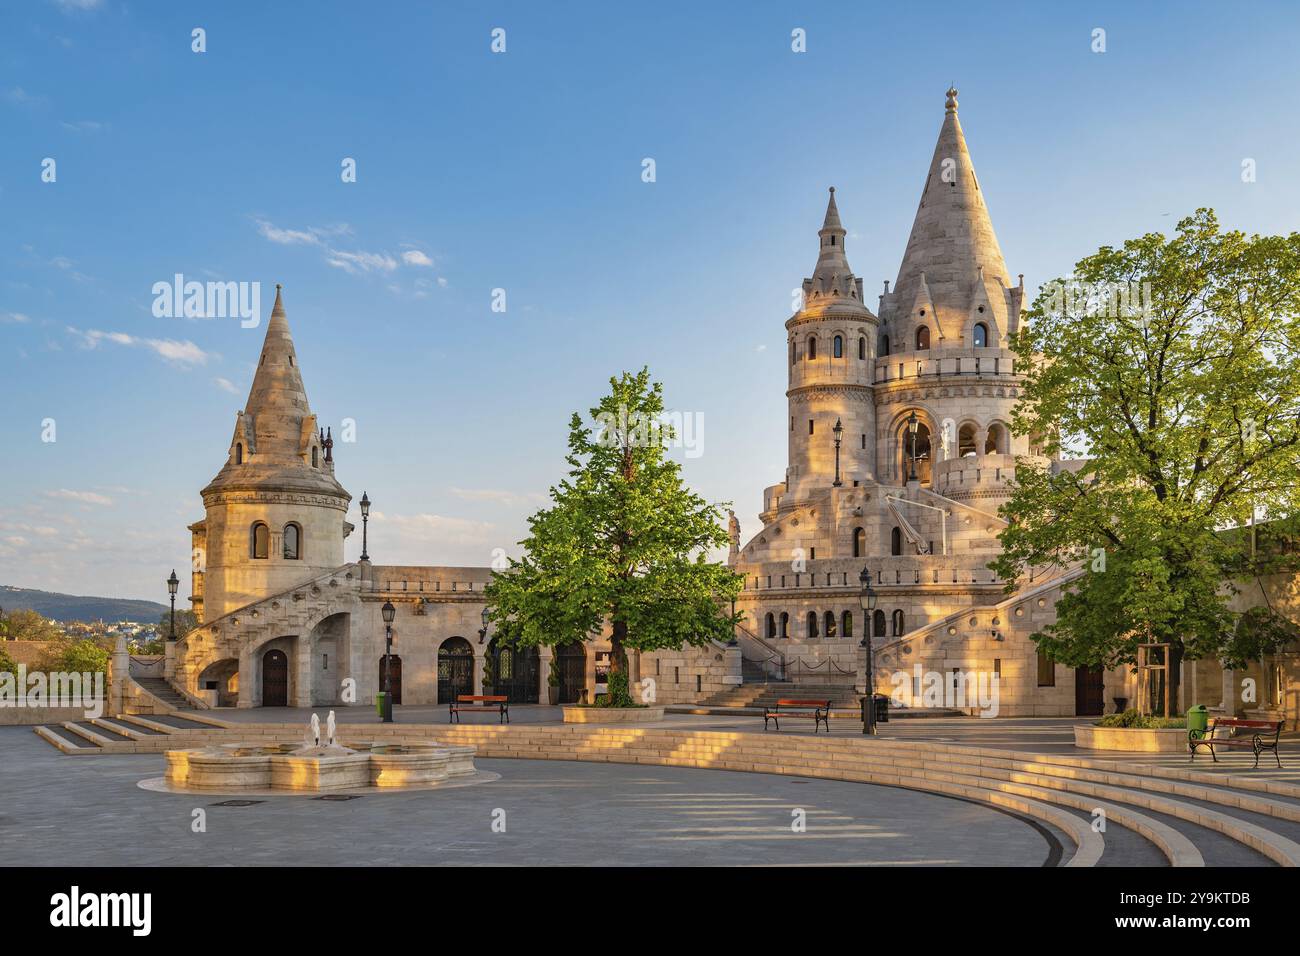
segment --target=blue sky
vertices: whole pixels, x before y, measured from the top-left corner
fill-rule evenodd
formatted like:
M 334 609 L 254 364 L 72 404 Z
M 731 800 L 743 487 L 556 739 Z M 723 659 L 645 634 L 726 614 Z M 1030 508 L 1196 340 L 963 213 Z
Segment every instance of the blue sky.
M 1294 230 L 1300 205 L 1294 62 L 1300 12 L 1288 4 L 895 4 L 314 3 L 33 1 L 0 8 L 0 584 L 160 600 L 167 572 L 188 567 L 188 523 L 203 516 L 199 490 L 221 466 L 237 410 L 243 406 L 277 281 L 281 283 L 310 399 L 322 423 L 357 422 L 357 442 L 336 445 L 337 475 L 357 499 L 364 488 L 375 502 L 370 551 L 376 562 L 487 565 L 494 547 L 513 549 L 548 486 L 561 476 L 568 414 L 592 406 L 610 375 L 648 363 L 675 408 L 701 417 L 702 455 L 683 459 L 687 480 L 710 500 L 733 500 L 746 535 L 756 528 L 762 488 L 782 480 L 786 454 L 784 332 L 793 290 L 813 267 L 827 185 L 836 185 L 852 265 L 871 290 L 895 278 L 951 82 L 959 86 L 962 121 L 1010 270 L 1035 288 L 1099 246 L 1172 225 L 1198 206 L 1213 206 L 1227 225 L 1262 234 Z M 233 319 L 154 318 L 151 287 L 179 272 L 192 279 L 261 282 L 263 322 L 249 330 Z M 357 183 L 340 181 L 343 158 L 357 160 Z M 791 52 L 792 29 L 807 30 L 807 53 Z M 507 312 L 491 312 L 491 289 L 506 289 Z M 192 28 L 206 29 L 207 52 L 191 52 Z M 57 182 L 41 182 L 43 158 L 56 159 Z M 490 32 L 506 30 L 506 53 L 492 54 Z M 641 182 L 643 158 L 655 159 L 657 182 Z M 1257 182 L 1241 182 L 1244 158 L 1256 160 Z M 1106 53 L 1092 52 L 1093 29 L 1106 30 Z M 42 421 L 53 418 L 57 441 L 42 442 Z

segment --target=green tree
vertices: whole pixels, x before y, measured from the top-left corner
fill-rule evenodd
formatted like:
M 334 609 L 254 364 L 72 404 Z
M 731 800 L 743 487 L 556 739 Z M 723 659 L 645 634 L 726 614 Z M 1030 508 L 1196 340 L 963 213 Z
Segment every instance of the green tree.
M 553 504 L 530 517 L 524 557 L 494 576 L 485 593 L 499 640 L 522 646 L 557 645 L 589 638 L 610 622 L 613 675 L 625 672 L 627 648 L 645 651 L 730 640 L 735 620 L 724 607 L 740 591 L 741 579 L 727 567 L 709 559 L 709 551 L 728 544 L 720 506 L 708 503 L 682 485 L 680 465 L 666 457 L 665 444 L 675 433 L 661 421 L 664 411 L 662 387 L 644 370 L 610 379 L 610 391 L 590 413 L 596 428 L 588 426 L 577 412 L 571 417 L 568 444 L 568 477 L 549 490 Z
M 64 635 L 62 628 L 57 624 L 50 621 L 34 610 L 20 609 L 0 615 L 0 631 L 6 640 L 25 641 L 51 641 L 61 639 Z
M 175 613 L 175 631 L 177 639 L 182 638 L 199 625 L 193 611 L 188 609 L 178 609 Z M 157 628 L 157 636 L 165 641 L 170 634 L 171 622 L 171 612 L 169 608 L 161 614 Z
M 11 656 L 0 646 L 0 673 L 6 672 L 17 675 L 17 664 Z
M 1288 629 L 1255 613 L 1242 629 L 1229 606 L 1232 576 L 1259 572 L 1247 535 L 1223 531 L 1253 520 L 1296 514 L 1300 488 L 1294 474 L 1300 455 L 1300 234 L 1264 238 L 1221 229 L 1211 209 L 1180 220 L 1172 238 L 1155 232 L 1093 254 L 1077 263 L 1072 277 L 1044 285 L 1013 344 L 1026 379 L 1012 427 L 1049 456 L 1064 450 L 1089 457 L 1048 469 L 1030 459 L 1018 461 L 1014 494 L 1001 510 L 1011 524 L 1000 535 L 1004 551 L 991 566 L 1013 587 L 1030 566 L 1066 566 L 1082 560 L 1087 571 L 1070 586 L 1057 607 L 1057 621 L 1033 637 L 1055 659 L 1071 665 L 1132 663 L 1140 642 L 1169 642 L 1174 659 L 1263 653 L 1281 643 Z
M 41 669 L 52 672 L 108 672 L 111 654 L 109 649 L 93 639 L 70 639 L 66 638 L 46 648 L 41 665 Z

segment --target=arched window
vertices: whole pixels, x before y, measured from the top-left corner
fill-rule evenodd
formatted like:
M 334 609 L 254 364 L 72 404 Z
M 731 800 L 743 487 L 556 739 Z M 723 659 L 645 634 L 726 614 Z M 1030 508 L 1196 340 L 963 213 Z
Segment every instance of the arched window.
M 893 632 L 893 636 L 902 636 L 904 632 L 904 612 L 900 609 L 896 609 L 893 613 L 892 618 Z
M 958 457 L 972 456 L 976 454 L 976 446 L 975 427 L 971 424 L 965 424 L 959 429 L 958 438 Z
M 790 359 L 792 365 L 796 364 L 797 358 L 797 344 L 792 340 L 790 344 Z
M 853 637 L 853 620 L 852 613 L 847 610 L 842 613 L 842 637 L 847 639 Z
M 902 556 L 902 533 L 900 527 L 894 526 L 891 530 L 891 556 Z
M 301 527 L 295 523 L 288 523 L 283 530 L 283 557 L 287 560 L 298 560 L 301 556 Z
M 928 350 L 930 347 L 930 331 L 928 326 L 921 325 L 916 331 L 916 350 Z
M 243 448 L 242 443 L 236 443 L 235 448 L 235 462 L 237 465 L 243 463 Z
M 782 612 L 779 619 L 780 627 L 779 637 L 784 638 L 789 638 L 789 614 L 786 612 Z
M 816 359 L 817 355 L 817 340 L 815 336 L 810 336 L 807 341 L 807 359 L 811 361 Z
M 251 557 L 255 559 L 267 559 L 269 555 L 269 527 L 264 523 L 259 521 L 253 524 L 250 533 L 250 549 Z
M 852 554 L 855 558 L 865 556 L 865 529 L 858 527 L 853 530 L 853 547 Z
M 866 352 L 866 341 L 865 337 L 860 337 L 858 341 L 858 356 L 859 360 L 866 360 L 867 357 Z
M 983 323 L 976 323 L 973 332 L 973 346 L 977 348 L 982 348 L 987 346 L 988 331 L 987 326 Z
M 1005 429 L 1000 424 L 993 424 L 989 426 L 984 452 L 986 454 L 1007 454 L 1005 436 Z
M 807 616 L 807 638 L 813 639 L 818 637 L 818 616 L 816 612 L 809 612 Z
M 833 356 L 837 359 L 843 358 L 843 337 L 837 334 L 833 339 Z
M 311 449 L 311 463 L 313 468 L 319 468 L 318 459 L 318 446 L 313 445 Z
M 875 637 L 886 637 L 886 617 L 885 613 L 882 609 L 878 609 L 874 612 L 872 624 Z
M 890 352 L 889 340 L 887 334 L 881 334 L 878 339 L 878 356 L 888 356 Z
M 772 639 L 776 637 L 776 623 L 774 615 L 771 613 L 766 614 L 766 635 L 768 639 Z
M 824 634 L 827 639 L 832 639 L 836 637 L 837 628 L 836 615 L 831 611 L 826 611 L 824 617 Z

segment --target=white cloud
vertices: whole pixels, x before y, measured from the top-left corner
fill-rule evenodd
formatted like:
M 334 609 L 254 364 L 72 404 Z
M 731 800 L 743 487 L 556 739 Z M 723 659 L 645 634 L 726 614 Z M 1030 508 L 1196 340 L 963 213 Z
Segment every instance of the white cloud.
M 19 323 L 29 323 L 30 317 L 22 313 L 6 312 L 0 314 L 0 322 Z
M 327 251 L 326 262 L 333 267 L 340 268 L 351 274 L 359 274 L 365 272 L 379 271 L 390 273 L 398 268 L 398 261 L 386 253 L 348 252 L 331 249 Z
M 142 338 L 119 332 L 107 332 L 93 329 L 84 331 L 69 326 L 67 331 L 78 338 L 85 349 L 96 349 L 101 342 L 106 341 L 129 347 L 140 347 L 150 350 L 166 361 L 181 366 L 206 365 L 208 361 L 216 357 L 214 353 L 208 353 L 191 341 L 179 341 L 171 339 Z
M 61 122 L 62 127 L 74 132 L 83 132 L 94 133 L 102 131 L 108 128 L 107 124 L 95 121 L 85 120 L 70 123 L 65 121 Z
M 408 265 L 414 266 L 431 267 L 434 265 L 433 260 L 422 251 L 415 249 L 410 249 L 402 253 L 403 262 Z
M 113 500 L 106 496 L 94 492 L 65 489 L 58 489 L 44 492 L 46 497 L 77 501 L 81 503 L 108 506 L 113 505 Z
M 221 389 L 232 394 L 238 394 L 239 392 L 238 388 L 230 381 L 223 377 L 216 377 L 214 381 Z
M 88 11 L 97 9 L 102 6 L 103 0 L 52 0 L 56 5 L 65 11 Z

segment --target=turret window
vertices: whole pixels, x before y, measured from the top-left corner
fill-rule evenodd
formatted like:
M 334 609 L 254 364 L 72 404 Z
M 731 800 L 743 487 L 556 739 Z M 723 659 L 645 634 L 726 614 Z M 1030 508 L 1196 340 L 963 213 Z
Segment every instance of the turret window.
M 894 526 L 891 531 L 891 556 L 902 556 L 902 534 L 901 530 L 898 526 Z
M 250 551 L 252 559 L 267 559 L 269 555 L 269 528 L 264 522 L 255 522 L 250 531 Z
M 900 609 L 894 611 L 892 616 L 893 636 L 902 636 L 905 630 L 904 621 L 904 612 Z
M 865 531 L 862 527 L 858 527 L 853 530 L 852 556 L 856 558 L 865 556 Z
M 916 350 L 928 350 L 930 347 L 930 331 L 928 326 L 920 326 L 916 332 Z
M 853 623 L 852 612 L 845 610 L 842 615 L 842 629 L 841 634 L 843 638 L 851 638 L 853 635 Z
M 780 616 L 780 629 L 779 636 L 784 639 L 789 637 L 789 614 L 786 612 L 782 612 Z
M 833 639 L 836 637 L 837 627 L 836 615 L 831 611 L 826 611 L 824 617 L 824 634 L 827 639 Z
M 860 337 L 858 343 L 858 356 L 859 360 L 866 360 L 866 341 L 865 337 Z
M 775 616 L 771 613 L 766 614 L 766 637 L 769 639 L 773 639 L 777 637 Z
M 313 468 L 319 468 L 318 457 L 318 446 L 313 445 L 311 449 L 311 464 Z
M 236 443 L 235 448 L 235 464 L 243 464 L 243 448 L 242 443 Z
M 816 612 L 809 612 L 807 616 L 807 639 L 815 639 L 819 637 L 818 628 L 818 616 Z
M 877 609 L 874 613 L 872 621 L 872 626 L 875 637 L 886 637 L 886 617 L 885 612 L 881 609 Z
M 833 352 L 834 358 L 838 359 L 843 358 L 843 340 L 842 336 L 836 335 L 833 339 Z
M 815 336 L 809 336 L 807 344 L 807 359 L 811 361 L 816 359 L 817 355 L 817 341 Z
M 890 353 L 890 348 L 888 336 L 884 334 L 879 336 L 878 345 L 878 356 L 888 356 Z
M 973 346 L 977 348 L 982 348 L 987 346 L 988 330 L 984 323 L 976 323 L 973 332 Z
M 295 523 L 290 523 L 283 528 L 283 556 L 285 560 L 298 560 L 301 556 L 301 527 Z

